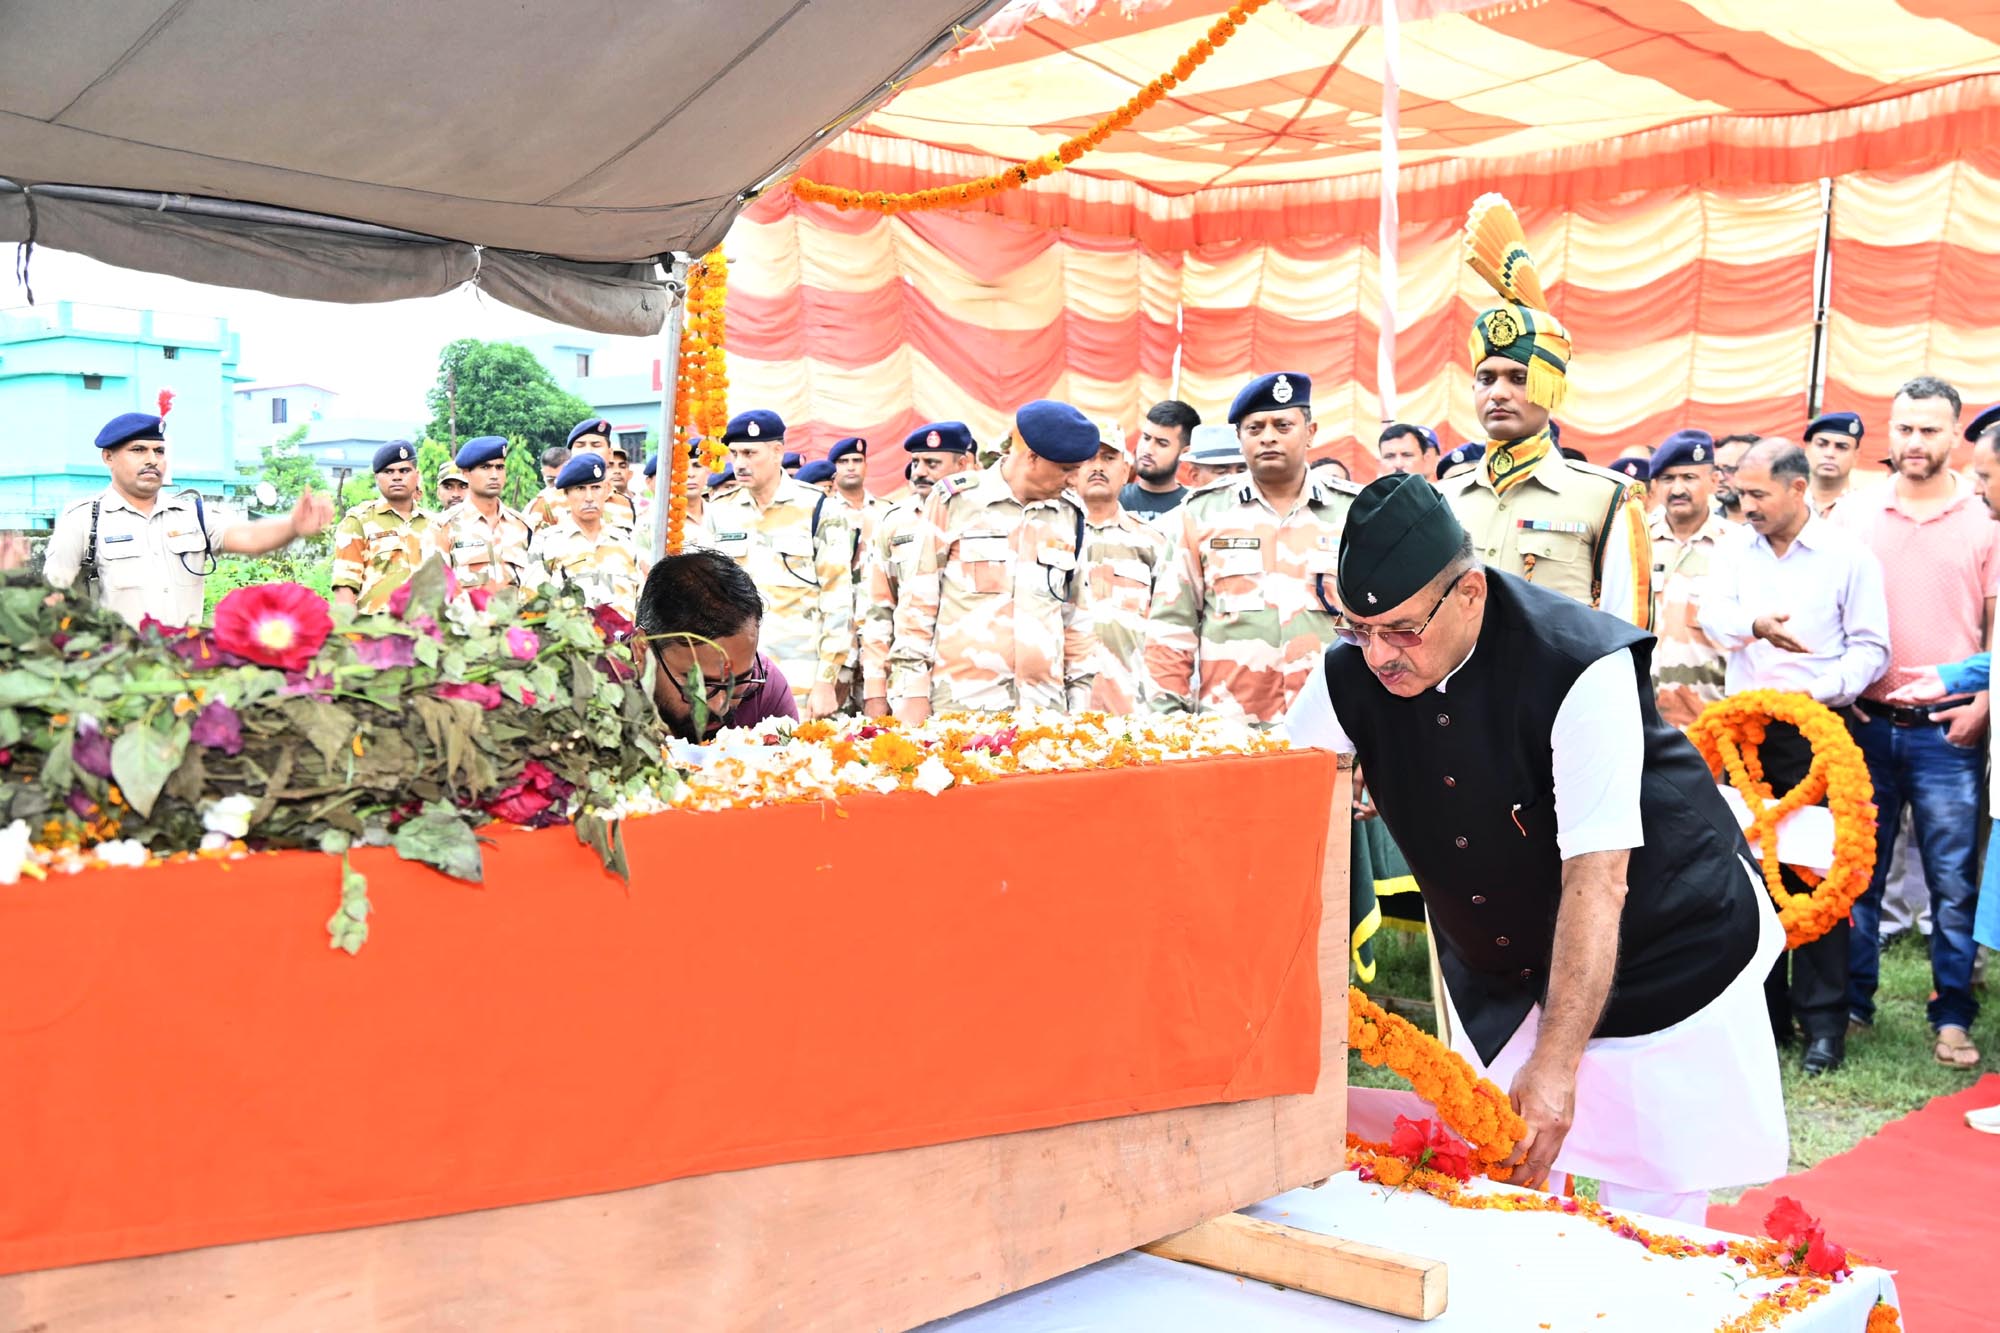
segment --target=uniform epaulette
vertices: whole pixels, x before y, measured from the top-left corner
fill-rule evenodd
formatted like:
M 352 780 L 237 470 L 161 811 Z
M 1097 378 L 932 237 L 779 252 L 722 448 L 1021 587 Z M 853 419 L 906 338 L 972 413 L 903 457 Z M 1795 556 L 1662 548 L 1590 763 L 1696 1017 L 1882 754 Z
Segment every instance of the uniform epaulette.
M 1234 474 L 1217 478 L 1199 487 L 1193 489 L 1183 503 L 1190 505 L 1203 498 L 1228 491 L 1237 486 L 1248 484 L 1248 474 Z M 1231 503 L 1242 502 L 1232 499 Z
M 983 473 L 975 470 L 953 474 L 941 479 L 934 484 L 932 494 L 936 495 L 940 493 L 948 497 L 961 493 L 975 485 L 982 479 Z
M 1615 485 L 1643 503 L 1646 497 L 1646 487 L 1621 473 L 1595 464 L 1565 458 L 1564 462 L 1572 471 L 1603 480 Z
M 1351 499 L 1358 496 L 1364 487 L 1350 479 L 1336 478 L 1325 478 L 1318 483 L 1324 489 L 1345 495 Z
M 71 502 L 62 512 L 65 515 L 88 507 L 101 499 L 101 495 L 93 494 Z

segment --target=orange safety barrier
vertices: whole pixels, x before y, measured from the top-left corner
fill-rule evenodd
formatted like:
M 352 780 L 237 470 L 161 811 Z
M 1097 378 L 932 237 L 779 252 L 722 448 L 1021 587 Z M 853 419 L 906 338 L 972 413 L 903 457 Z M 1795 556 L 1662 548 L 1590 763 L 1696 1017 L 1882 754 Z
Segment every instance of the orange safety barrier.
M 370 939 L 356 958 L 328 949 L 321 924 L 337 903 L 337 862 L 305 852 L 84 874 L 0 888 L 0 1273 L 364 1225 L 639 1186 L 681 1176 L 910 1146 L 1188 1105 L 1311 1091 L 1318 1079 L 1320 1001 L 1315 954 L 1333 756 L 1295 752 L 1010 779 L 933 798 L 905 795 L 629 821 L 629 890 L 565 829 L 500 831 L 487 850 L 484 888 L 455 882 L 379 849 L 357 854 L 375 908 Z

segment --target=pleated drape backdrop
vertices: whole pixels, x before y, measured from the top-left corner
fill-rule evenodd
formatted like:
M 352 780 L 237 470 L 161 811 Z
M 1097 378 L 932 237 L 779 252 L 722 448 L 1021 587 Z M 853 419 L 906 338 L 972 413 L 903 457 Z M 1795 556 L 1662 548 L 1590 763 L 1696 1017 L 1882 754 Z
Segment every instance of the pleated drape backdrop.
M 1374 237 L 1299 237 L 1268 243 L 1217 243 L 1164 253 L 1125 237 L 1052 229 L 982 213 L 935 212 L 890 218 L 800 202 L 782 190 L 756 203 L 732 230 L 728 327 L 732 402 L 777 409 L 809 456 L 851 433 L 889 444 L 871 456 L 871 479 L 880 490 L 901 483 L 900 439 L 923 420 L 964 419 L 982 441 L 1000 440 L 1020 402 L 1058 396 L 1129 432 L 1154 401 L 1176 395 L 1217 421 L 1243 380 L 1267 369 L 1299 369 L 1314 376 L 1320 452 L 1344 458 L 1360 477 L 1373 476 L 1373 444 L 1383 416 L 1376 385 L 1379 298 Z M 1556 307 L 1579 347 L 1563 438 L 1601 459 L 1684 426 L 1777 433 L 1802 425 L 1811 355 L 1814 257 L 1822 219 L 1817 185 L 1773 189 L 1649 191 L 1570 212 L 1524 209 L 1524 221 Z M 1465 330 L 1488 295 L 1460 259 L 1456 224 L 1438 220 L 1404 227 L 1399 249 L 1398 418 L 1432 425 L 1454 443 L 1474 433 Z
M 2000 394 L 2000 366 L 1978 335 L 2000 274 L 2000 74 L 2000 16 L 1970 0 L 1822 0 L 1813 6 L 1695 0 L 1398 0 L 1399 213 L 1393 412 L 1377 399 L 1382 0 L 1281 0 L 1264 6 L 1165 95 L 1069 169 L 952 212 L 889 215 L 799 202 L 782 184 L 754 203 L 730 235 L 732 402 L 776 407 L 812 453 L 848 432 L 889 443 L 870 460 L 878 490 L 900 483 L 900 436 L 926 418 L 964 418 L 984 441 L 998 441 L 1015 406 L 1036 395 L 1059 396 L 1130 431 L 1156 399 L 1179 395 L 1213 418 L 1251 373 L 1292 368 L 1314 375 L 1320 446 L 1368 478 L 1384 416 L 1431 425 L 1449 442 L 1474 435 L 1464 334 L 1488 295 L 1459 259 L 1457 229 L 1474 197 L 1495 188 L 1512 198 L 1577 351 L 1563 438 L 1600 460 L 1681 427 L 1796 434 L 1805 424 L 1814 365 L 1817 260 L 1826 225 L 1821 181 L 1833 181 L 1824 406 L 1859 410 L 1878 439 L 1895 385 L 1924 370 L 1946 375 L 1981 404 Z M 854 191 L 899 192 L 963 182 L 1053 150 L 1167 71 L 1224 9 L 1220 0 L 1015 0 L 986 27 L 804 163 L 807 178 Z

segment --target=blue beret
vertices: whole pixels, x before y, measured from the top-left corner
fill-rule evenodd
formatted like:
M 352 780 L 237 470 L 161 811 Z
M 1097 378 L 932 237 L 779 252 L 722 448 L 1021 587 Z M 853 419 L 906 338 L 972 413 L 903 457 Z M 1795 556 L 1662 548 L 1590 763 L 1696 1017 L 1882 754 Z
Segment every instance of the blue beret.
M 1831 412 L 1821 414 L 1810 421 L 1805 430 L 1805 438 L 1809 440 L 1815 434 L 1825 432 L 1842 434 L 1858 441 L 1864 436 L 1865 428 L 1859 415 L 1851 412 Z
M 976 447 L 970 428 L 960 421 L 937 421 L 920 426 L 906 437 L 903 447 L 907 452 L 973 453 Z
M 715 489 L 734 480 L 733 464 L 725 467 L 721 472 L 709 474 L 705 486 L 709 489 Z
M 164 439 L 163 419 L 158 416 L 139 413 L 125 413 L 114 418 L 101 429 L 96 438 L 96 447 L 103 449 L 115 448 L 137 439 Z
M 416 452 L 408 440 L 396 440 L 384 444 L 374 453 L 372 461 L 373 471 L 378 474 L 390 466 L 400 462 L 414 462 Z
M 1239 392 L 1229 410 L 1227 420 L 1229 425 L 1237 425 L 1246 415 L 1294 407 L 1309 407 L 1311 398 L 1311 378 L 1301 372 L 1279 372 L 1255 378 Z
M 660 453 L 656 452 L 647 457 L 642 469 L 644 477 L 651 478 L 656 477 Z
M 831 480 L 835 474 L 833 464 L 825 460 L 816 460 L 801 467 L 796 475 L 798 481 L 808 484 L 815 484 Z
M 1635 457 L 1626 457 L 1615 460 L 1608 465 L 1610 470 L 1626 475 L 1634 481 L 1643 483 L 1649 481 L 1651 477 L 1650 459 Z
M 1425 449 L 1435 452 L 1440 449 L 1439 441 L 1434 431 L 1427 427 L 1410 423 L 1394 422 L 1383 429 L 1378 439 L 1378 445 L 1403 436 L 1415 436 L 1419 440 L 1420 452 Z
M 592 454 L 584 453 L 574 456 L 563 465 L 555 479 L 554 486 L 563 490 L 600 481 L 606 477 L 606 466 L 603 460 Z
M 578 423 L 569 432 L 566 443 L 573 447 L 582 436 L 592 434 L 603 436 L 608 443 L 611 439 L 612 424 L 607 420 L 600 418 L 593 418 Z
M 1448 470 L 1463 464 L 1480 462 L 1485 457 L 1486 445 L 1474 442 L 1461 445 L 1449 452 L 1441 455 L 1435 470 L 1436 476 L 1441 479 Z
M 1713 440 L 1709 433 L 1695 429 L 1685 429 L 1671 434 L 1653 454 L 1650 463 L 1650 474 L 1656 476 L 1673 467 L 1714 463 L 1715 449 Z
M 836 462 L 850 454 L 857 454 L 865 458 L 868 452 L 868 441 L 861 437 L 848 437 L 835 442 L 827 456 L 827 461 Z
M 497 436 L 482 436 L 470 440 L 461 446 L 453 461 L 462 471 L 491 462 L 504 460 L 507 447 L 506 438 Z
M 1020 408 L 1015 417 L 1016 437 L 1032 452 L 1043 458 L 1065 465 L 1078 464 L 1095 457 L 1102 442 L 1100 429 L 1079 410 L 1070 404 L 1049 400 L 1035 400 Z
M 797 468 L 803 466 L 803 459 L 801 453 L 794 451 L 785 451 L 781 458 L 781 467 Z
M 727 424 L 723 437 L 724 444 L 752 441 L 778 442 L 784 438 L 786 427 L 778 413 L 762 409 L 754 409 L 735 415 Z
M 1981 435 L 1990 427 L 2000 423 L 2000 404 L 1996 404 L 1979 413 L 1968 426 L 1965 432 L 1965 439 L 1976 443 Z

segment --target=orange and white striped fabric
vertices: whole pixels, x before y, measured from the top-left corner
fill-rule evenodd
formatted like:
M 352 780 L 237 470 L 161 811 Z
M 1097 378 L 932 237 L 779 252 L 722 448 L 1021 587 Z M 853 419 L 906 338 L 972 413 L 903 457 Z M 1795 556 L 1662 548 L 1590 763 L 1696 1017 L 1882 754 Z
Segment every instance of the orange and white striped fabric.
M 1858 412 L 1866 425 L 1863 453 L 1870 460 L 1885 456 L 1889 405 L 1898 385 L 1920 372 L 1941 375 L 1961 392 L 1970 414 L 2000 399 L 2000 356 L 1992 334 L 2000 304 L 2000 151 L 1983 147 L 1962 160 L 1923 170 L 1858 174 L 1834 183 L 1826 380 L 1823 401 L 1827 409 Z M 1970 446 L 1961 443 L 1957 460 L 1961 465 Z
M 1943 274 L 2000 248 L 1980 238 L 2000 157 L 1934 165 L 2000 134 L 2000 17 L 1955 0 L 1826 0 L 1782 8 L 1749 0 L 1561 0 L 1483 5 L 1469 0 L 1400 0 L 1396 418 L 1436 426 L 1447 443 L 1476 437 L 1464 332 L 1489 295 L 1461 261 L 1457 230 L 1474 195 L 1498 188 L 1517 205 L 1558 315 L 1577 341 L 1562 439 L 1599 459 L 1683 427 L 1796 433 L 1806 416 L 1822 176 L 1837 176 L 1827 405 L 1871 412 L 1907 373 L 1957 370 L 1972 399 L 2000 388 L 1978 379 L 1969 341 L 1987 274 L 1892 285 L 1912 254 Z M 1287 0 L 1266 6 L 1171 94 L 1069 169 L 960 210 L 886 216 L 800 203 L 781 186 L 751 205 L 729 236 L 732 403 L 777 408 L 811 453 L 852 432 L 875 440 L 870 479 L 879 491 L 901 482 L 900 437 L 924 419 L 960 418 L 991 443 L 1025 399 L 1056 395 L 1130 430 L 1154 400 L 1178 395 L 1215 417 L 1252 372 L 1288 367 L 1313 374 L 1321 445 L 1367 479 L 1384 410 L 1376 396 L 1381 33 L 1379 0 Z M 1225 7 L 1216 0 L 1017 0 L 956 52 L 806 162 L 801 175 L 857 190 L 908 191 L 979 176 L 1080 134 L 1170 65 Z

